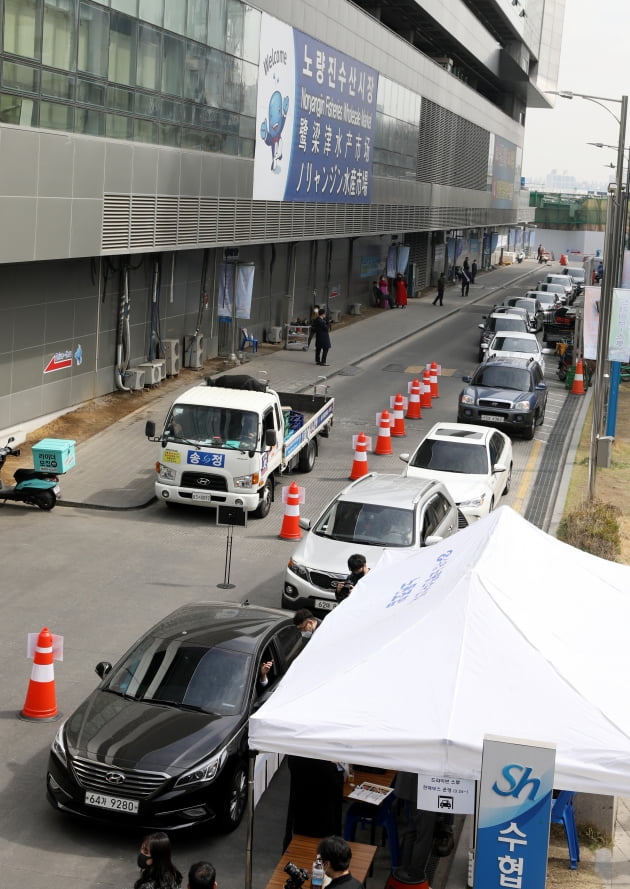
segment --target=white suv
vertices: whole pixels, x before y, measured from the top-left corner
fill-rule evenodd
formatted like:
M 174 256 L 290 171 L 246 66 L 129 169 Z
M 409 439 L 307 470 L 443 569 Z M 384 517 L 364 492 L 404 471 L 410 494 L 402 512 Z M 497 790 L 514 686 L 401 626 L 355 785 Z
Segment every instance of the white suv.
M 403 556 L 416 548 L 429 545 L 453 534 L 468 523 L 443 484 L 435 481 L 381 473 L 370 473 L 346 487 L 329 503 L 311 528 L 310 520 L 300 519 L 300 526 L 309 531 L 297 546 L 287 566 L 282 597 L 282 607 L 295 610 L 305 607 L 315 611 L 330 611 L 337 605 L 335 594 L 337 584 L 349 574 L 347 563 L 350 554 L 359 553 L 366 556 L 368 567 L 373 567 L 385 550 L 399 550 Z

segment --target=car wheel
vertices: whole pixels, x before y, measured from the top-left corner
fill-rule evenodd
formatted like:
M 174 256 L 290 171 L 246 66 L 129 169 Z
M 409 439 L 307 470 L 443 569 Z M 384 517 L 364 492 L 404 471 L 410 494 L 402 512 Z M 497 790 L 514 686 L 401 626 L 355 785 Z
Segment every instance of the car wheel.
M 269 513 L 271 509 L 272 497 L 271 481 L 267 481 L 260 494 L 259 504 L 252 514 L 255 519 L 264 519 Z
M 526 440 L 533 440 L 535 432 L 536 418 L 533 414 L 530 424 L 524 429 L 523 436 Z
M 508 494 L 511 486 L 512 472 L 513 464 L 511 463 L 509 467 L 508 473 L 506 481 L 504 488 L 502 492 L 502 497 Z
M 305 448 L 303 448 L 299 455 L 298 466 L 300 472 L 307 473 L 311 472 L 314 467 L 316 459 L 316 444 L 314 440 L 310 440 L 307 444 Z
M 217 815 L 220 826 L 225 832 L 230 832 L 236 829 L 241 822 L 246 808 L 247 800 L 247 777 L 246 768 L 241 760 L 233 768 L 223 788 L 222 798 L 217 808 Z

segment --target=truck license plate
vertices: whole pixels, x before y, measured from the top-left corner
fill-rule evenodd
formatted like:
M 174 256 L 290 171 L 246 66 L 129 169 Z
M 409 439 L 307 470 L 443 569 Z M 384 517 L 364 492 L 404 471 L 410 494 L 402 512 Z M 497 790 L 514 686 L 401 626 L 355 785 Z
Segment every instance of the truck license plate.
M 192 501 L 211 502 L 212 500 L 212 495 L 208 493 L 200 493 L 192 492 Z
M 316 599 L 314 602 L 314 608 L 321 610 L 331 611 L 335 608 L 337 603 L 333 601 L 327 600 Z
M 481 420 L 493 422 L 500 423 L 504 421 L 504 417 L 500 416 L 492 415 L 487 415 L 481 414 Z
M 118 811 L 128 813 L 137 814 L 139 809 L 139 804 L 137 800 L 123 798 L 87 791 L 85 795 L 85 804 L 113 811 Z

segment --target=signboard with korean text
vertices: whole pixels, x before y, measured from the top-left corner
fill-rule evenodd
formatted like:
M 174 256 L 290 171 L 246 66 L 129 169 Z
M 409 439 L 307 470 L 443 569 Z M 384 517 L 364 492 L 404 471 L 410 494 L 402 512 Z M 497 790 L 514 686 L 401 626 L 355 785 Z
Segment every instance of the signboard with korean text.
M 620 288 L 614 288 L 613 296 L 609 337 L 609 345 L 608 360 L 626 363 L 630 360 L 630 289 Z
M 496 208 L 511 209 L 514 202 L 514 188 L 516 164 L 516 145 L 496 135 L 494 141 L 494 148 L 492 156 L 492 166 L 491 207 Z
M 264 13 L 262 17 L 257 109 L 253 196 L 257 200 L 358 203 L 368 203 L 371 198 L 371 184 L 378 81 L 378 72 L 341 52 Z
M 475 806 L 475 780 L 424 774 L 420 773 L 418 777 L 418 787 L 417 808 L 427 811 L 432 811 L 451 814 L 470 814 L 474 812 Z
M 477 834 L 473 889 L 544 889 L 546 880 L 550 818 L 555 765 L 555 745 L 525 740 L 486 736 L 484 740 L 478 809 Z

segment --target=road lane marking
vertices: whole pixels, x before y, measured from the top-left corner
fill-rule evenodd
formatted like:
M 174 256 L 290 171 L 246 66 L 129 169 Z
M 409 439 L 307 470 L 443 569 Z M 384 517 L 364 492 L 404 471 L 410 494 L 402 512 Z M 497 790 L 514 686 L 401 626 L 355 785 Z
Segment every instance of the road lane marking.
M 541 440 L 534 439 L 531 452 L 523 473 L 522 479 L 518 487 L 512 508 L 521 515 L 524 501 L 530 486 L 530 476 L 533 472 L 542 444 Z

